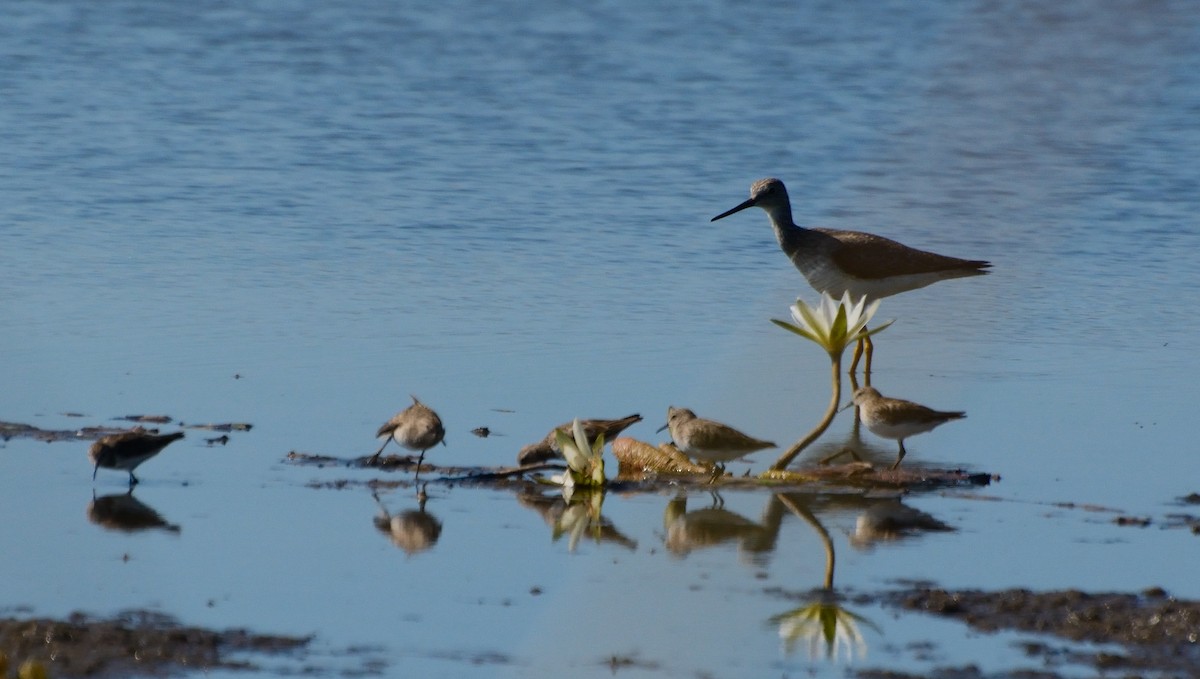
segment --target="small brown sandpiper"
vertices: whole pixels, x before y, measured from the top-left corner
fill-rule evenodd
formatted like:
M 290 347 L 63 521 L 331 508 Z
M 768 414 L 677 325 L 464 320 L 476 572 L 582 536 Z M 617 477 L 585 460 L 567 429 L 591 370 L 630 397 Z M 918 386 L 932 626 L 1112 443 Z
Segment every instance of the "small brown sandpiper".
M 876 436 L 899 440 L 899 454 L 897 460 L 889 469 L 896 469 L 906 454 L 904 439 L 929 431 L 946 422 L 967 417 L 964 411 L 938 411 L 910 401 L 882 396 L 878 390 L 868 386 L 855 389 L 852 402 L 842 409 L 848 408 L 854 405 L 858 406 L 862 423 Z
M 766 211 L 781 248 L 814 289 L 837 298 L 847 291 L 854 300 L 866 297 L 873 300 L 920 288 L 942 280 L 986 274 L 990 263 L 982 260 L 966 260 L 916 249 L 877 235 L 862 232 L 802 227 L 794 223 L 788 193 L 782 181 L 775 178 L 765 178 L 752 183 L 749 199 L 711 219 L 716 221 L 750 207 L 759 207 Z M 853 373 L 865 345 L 867 356 L 866 372 L 870 371 L 871 344 L 869 338 L 859 341 L 850 369 Z
M 724 424 L 711 420 L 700 418 L 691 410 L 669 406 L 667 416 L 667 423 L 657 431 L 669 429 L 672 439 L 681 452 L 699 461 L 712 463 L 718 474 L 724 474 L 724 463 L 763 449 L 775 447 L 775 443 L 754 438 Z
M 560 430 L 571 434 L 573 421 L 555 427 L 540 441 L 523 447 L 518 454 L 518 464 L 522 466 L 544 462 L 562 456 L 555 433 Z M 631 425 L 642 420 L 641 414 L 634 414 L 620 419 L 592 419 L 579 421 L 590 444 L 594 442 L 602 433 L 606 441 L 610 441 Z
M 393 439 L 404 448 L 420 452 L 417 464 L 416 476 L 419 477 L 420 468 L 425 452 L 440 443 L 444 443 L 445 431 L 442 422 L 437 413 L 421 402 L 412 395 L 413 404 L 394 416 L 380 427 L 376 437 L 387 437 L 380 449 L 371 457 L 367 464 L 373 465 L 389 442 Z
M 129 471 L 129 483 L 131 487 L 139 482 L 133 472 L 140 464 L 153 457 L 171 443 L 184 437 L 184 431 L 161 435 L 152 433 L 138 426 L 129 431 L 104 436 L 93 443 L 89 449 L 89 458 L 94 463 L 93 482 L 100 467 Z

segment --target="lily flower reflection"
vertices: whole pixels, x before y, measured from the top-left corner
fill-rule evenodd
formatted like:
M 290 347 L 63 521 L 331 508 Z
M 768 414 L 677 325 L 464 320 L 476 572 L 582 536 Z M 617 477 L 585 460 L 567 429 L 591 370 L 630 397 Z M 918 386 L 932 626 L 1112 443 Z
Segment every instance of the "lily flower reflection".
M 807 652 L 810 659 L 822 659 L 836 662 L 843 656 L 848 662 L 866 656 L 867 644 L 860 629 L 861 624 L 878 631 L 878 627 L 869 620 L 842 607 L 826 592 L 819 601 L 772 617 L 771 622 L 778 625 L 780 637 L 786 654 L 794 653 L 800 644 L 807 644 Z
M 552 537 L 555 542 L 564 535 L 568 535 L 568 551 L 574 552 L 581 537 L 588 534 L 594 542 L 600 543 L 605 523 L 601 514 L 604 495 L 602 490 L 587 489 L 576 492 L 568 501 L 567 506 L 554 523 Z M 564 493 L 568 490 L 564 485 Z
M 603 457 L 604 437 L 602 433 L 598 435 L 593 443 L 589 443 L 581 421 L 577 417 L 572 424 L 572 436 L 560 429 L 555 432 L 556 440 L 569 467 L 563 475 L 553 477 L 552 481 L 563 485 L 563 495 L 569 500 L 576 487 L 585 488 L 598 488 L 604 486 L 606 482 Z
M 581 537 L 589 536 L 596 544 L 613 543 L 631 550 L 637 549 L 637 542 L 620 532 L 612 522 L 601 514 L 603 489 L 580 489 L 574 493 L 570 502 L 558 494 L 548 495 L 532 492 L 519 492 L 516 499 L 520 505 L 536 511 L 552 529 L 552 539 L 556 541 L 564 535 L 569 535 L 569 547 L 573 552 Z

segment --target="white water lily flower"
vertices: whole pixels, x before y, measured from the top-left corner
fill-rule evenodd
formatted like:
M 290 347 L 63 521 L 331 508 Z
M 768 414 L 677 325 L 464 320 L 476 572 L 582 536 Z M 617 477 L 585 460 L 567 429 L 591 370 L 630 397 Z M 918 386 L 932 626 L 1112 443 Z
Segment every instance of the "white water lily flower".
M 840 300 L 836 300 L 827 293 L 822 291 L 821 299 L 814 308 L 800 298 L 790 309 L 794 323 L 772 319 L 775 324 L 819 344 L 832 356 L 840 356 L 849 344 L 879 332 L 889 326 L 892 320 L 867 331 L 866 326 L 877 310 L 881 300 L 876 300 L 868 304 L 865 295 L 856 303 L 852 301 L 848 292 L 844 292 Z
M 575 486 L 593 487 L 602 486 L 606 483 L 603 457 L 604 439 L 602 434 L 597 437 L 594 443 L 589 444 L 582 425 L 577 417 L 572 424 L 572 436 L 561 430 L 556 430 L 555 435 L 557 443 L 567 462 L 569 469 L 563 476 L 562 484 L 566 493 Z

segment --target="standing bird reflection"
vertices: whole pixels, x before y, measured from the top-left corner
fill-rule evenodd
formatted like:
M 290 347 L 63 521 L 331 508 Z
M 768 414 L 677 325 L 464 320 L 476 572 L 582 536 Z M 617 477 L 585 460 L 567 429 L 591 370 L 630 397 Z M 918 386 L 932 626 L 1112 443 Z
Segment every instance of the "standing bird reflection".
M 794 223 L 788 194 L 782 180 L 766 177 L 751 184 L 750 199 L 711 219 L 716 221 L 750 207 L 759 207 L 766 211 L 782 250 L 817 292 L 826 292 L 836 298 L 849 291 L 852 299 L 877 299 L 920 288 L 942 280 L 987 274 L 991 263 L 981 260 L 966 260 L 916 249 L 877 235 L 862 232 L 802 227 Z M 854 372 L 864 347 L 864 341 L 860 339 L 849 371 Z M 865 342 L 867 357 L 866 371 L 870 372 L 871 346 L 869 337 Z

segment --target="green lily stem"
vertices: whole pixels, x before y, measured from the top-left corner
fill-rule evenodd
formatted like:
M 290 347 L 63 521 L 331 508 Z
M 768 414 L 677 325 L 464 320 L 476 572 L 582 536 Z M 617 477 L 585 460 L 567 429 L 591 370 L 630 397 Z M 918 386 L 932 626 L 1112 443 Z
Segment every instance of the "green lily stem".
M 835 355 L 831 353 L 832 382 L 833 386 L 831 400 L 824 417 L 814 430 L 794 444 L 769 468 L 773 471 L 779 471 L 785 469 L 799 453 L 824 433 L 831 423 L 837 413 L 841 397 L 841 368 L 842 356 L 840 352 Z

